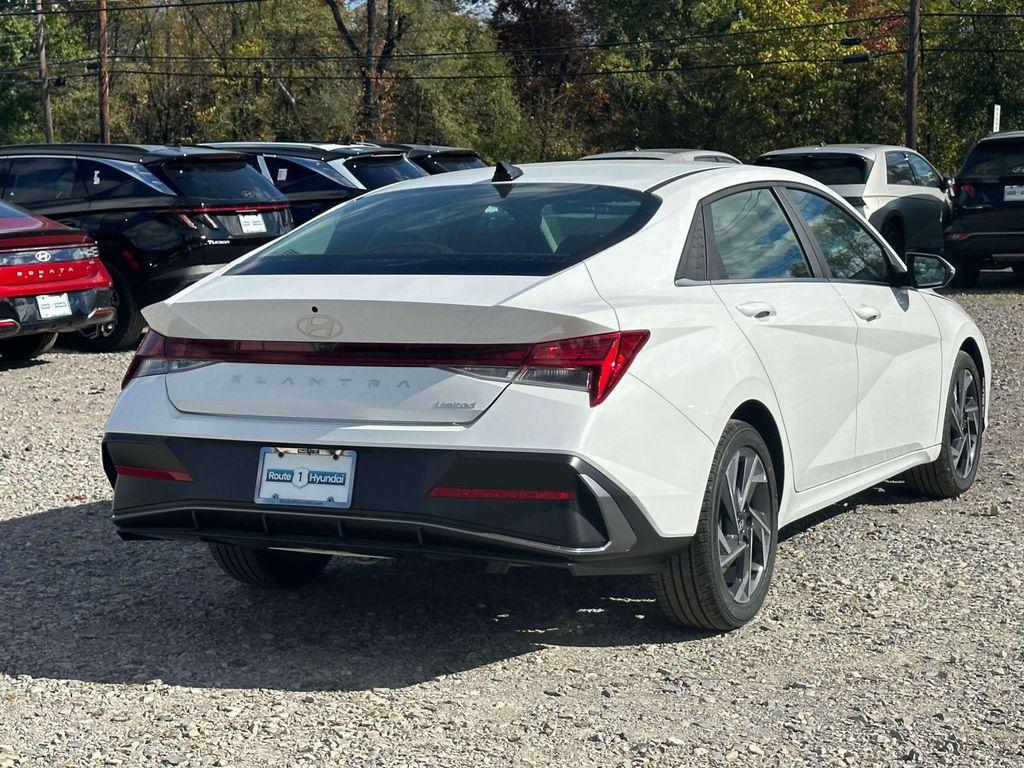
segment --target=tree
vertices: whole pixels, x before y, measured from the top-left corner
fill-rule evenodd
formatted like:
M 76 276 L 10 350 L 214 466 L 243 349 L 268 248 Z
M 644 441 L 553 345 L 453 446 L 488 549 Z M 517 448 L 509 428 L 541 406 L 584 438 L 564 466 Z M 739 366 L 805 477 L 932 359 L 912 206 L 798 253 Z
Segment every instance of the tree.
M 365 13 L 363 43 L 359 44 L 344 17 L 342 5 L 338 0 L 323 0 L 330 10 L 339 36 L 353 56 L 361 62 L 359 73 L 362 80 L 362 101 L 360 119 L 360 129 L 371 137 L 380 130 L 380 119 L 381 115 L 378 91 L 378 85 L 392 63 L 397 48 L 408 27 L 409 17 L 396 11 L 397 0 L 385 0 L 385 23 L 382 35 L 378 33 L 377 0 L 362 0 Z

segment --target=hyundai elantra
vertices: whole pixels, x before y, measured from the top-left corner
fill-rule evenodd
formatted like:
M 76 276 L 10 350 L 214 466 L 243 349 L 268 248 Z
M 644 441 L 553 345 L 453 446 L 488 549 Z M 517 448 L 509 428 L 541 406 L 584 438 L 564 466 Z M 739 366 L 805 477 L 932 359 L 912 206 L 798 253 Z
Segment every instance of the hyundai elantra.
M 953 272 L 939 257 L 910 253 L 904 262 L 846 201 L 815 180 L 780 169 L 733 165 L 611 161 L 556 163 L 471 170 L 403 182 L 345 203 L 144 312 L 150 329 L 128 370 L 103 441 L 104 468 L 114 486 L 113 521 L 122 538 L 204 542 L 224 571 L 244 583 L 266 587 L 296 586 L 316 577 L 332 556 L 478 558 L 499 572 L 513 566 L 551 566 L 586 575 L 651 574 L 660 607 L 678 624 L 720 630 L 734 629 L 754 617 L 769 590 L 780 527 L 897 475 L 922 495 L 951 498 L 969 489 L 979 468 L 991 369 L 982 333 L 957 303 L 934 292 Z

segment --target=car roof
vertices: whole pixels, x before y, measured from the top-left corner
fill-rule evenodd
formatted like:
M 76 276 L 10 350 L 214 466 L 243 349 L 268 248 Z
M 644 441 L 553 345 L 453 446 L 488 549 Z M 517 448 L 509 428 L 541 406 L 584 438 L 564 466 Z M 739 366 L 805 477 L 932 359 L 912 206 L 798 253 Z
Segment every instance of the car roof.
M 230 155 L 226 151 L 200 146 L 188 146 L 144 144 L 62 143 L 60 144 L 24 144 L 0 146 L 0 156 L 49 155 L 89 157 L 93 158 L 118 160 L 145 164 L 189 158 L 207 158 L 226 157 Z
M 328 160 L 370 155 L 378 156 L 399 155 L 400 151 L 386 148 L 376 144 L 362 143 L 344 144 L 304 142 L 215 142 L 201 145 L 207 147 L 251 154 L 272 154 L 321 160 Z
M 830 144 L 788 148 L 772 150 L 764 153 L 759 157 L 764 157 L 795 154 L 841 154 L 856 155 L 873 160 L 877 158 L 878 152 L 891 151 L 917 152 L 904 146 L 877 144 L 852 144 Z
M 409 157 L 422 157 L 438 155 L 471 155 L 475 157 L 480 157 L 480 153 L 474 149 L 463 147 L 429 144 L 390 142 L 382 142 L 379 146 L 404 151 Z
M 584 156 L 581 160 L 653 160 L 679 162 L 690 162 L 695 159 L 690 155 L 703 155 L 729 158 L 739 163 L 738 159 L 727 153 L 715 150 L 672 148 L 613 151 Z
M 690 179 L 698 183 L 712 177 L 723 180 L 722 186 L 763 181 L 790 181 L 804 183 L 811 182 L 805 176 L 781 169 L 737 164 L 725 164 L 714 162 L 674 162 L 635 160 L 609 160 L 601 162 L 575 160 L 567 161 L 525 164 L 518 166 L 523 173 L 510 184 L 533 183 L 598 185 L 652 192 L 675 182 L 686 185 Z M 490 183 L 495 172 L 494 168 L 480 168 L 427 176 L 404 181 L 375 190 L 370 195 L 417 188 Z
M 1006 140 L 1019 140 L 1024 139 L 1024 131 L 1002 131 L 989 134 L 980 139 L 980 142 L 988 142 Z

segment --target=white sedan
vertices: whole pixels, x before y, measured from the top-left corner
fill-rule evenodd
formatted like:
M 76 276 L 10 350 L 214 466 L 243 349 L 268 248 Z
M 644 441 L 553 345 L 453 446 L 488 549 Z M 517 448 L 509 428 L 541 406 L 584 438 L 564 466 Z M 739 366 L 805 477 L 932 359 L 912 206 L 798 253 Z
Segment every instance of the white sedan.
M 314 578 L 334 554 L 478 558 L 500 572 L 510 566 L 554 565 L 579 574 L 652 574 L 658 602 L 672 621 L 696 627 L 728 631 L 749 621 L 766 599 L 781 527 L 896 475 L 924 496 L 953 497 L 969 489 L 978 470 L 988 402 L 990 362 L 980 330 L 956 303 L 929 290 L 949 280 L 951 269 L 938 256 L 909 255 L 909 269 L 843 199 L 818 182 L 784 170 L 735 165 L 610 161 L 557 163 L 465 171 L 401 183 L 348 202 L 144 312 L 150 331 L 133 361 L 103 437 L 104 465 L 114 487 L 113 520 L 122 538 L 205 542 L 228 575 L 259 586 L 294 586 Z

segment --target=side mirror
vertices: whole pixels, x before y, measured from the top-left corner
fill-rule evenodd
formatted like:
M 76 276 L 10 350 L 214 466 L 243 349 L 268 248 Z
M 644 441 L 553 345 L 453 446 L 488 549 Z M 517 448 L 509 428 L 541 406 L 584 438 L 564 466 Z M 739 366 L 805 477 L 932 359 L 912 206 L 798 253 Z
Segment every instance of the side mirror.
M 951 178 L 944 178 L 946 177 L 940 179 L 939 186 L 940 190 L 944 192 L 948 192 L 955 184 L 955 180 Z
M 941 257 L 936 255 L 910 252 L 905 255 L 904 260 L 908 269 L 908 281 L 914 288 L 941 288 L 947 286 L 955 275 L 955 268 Z

